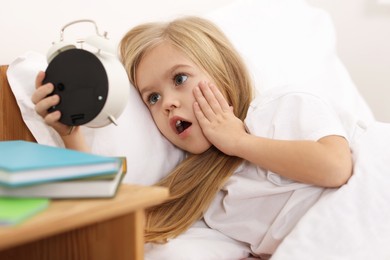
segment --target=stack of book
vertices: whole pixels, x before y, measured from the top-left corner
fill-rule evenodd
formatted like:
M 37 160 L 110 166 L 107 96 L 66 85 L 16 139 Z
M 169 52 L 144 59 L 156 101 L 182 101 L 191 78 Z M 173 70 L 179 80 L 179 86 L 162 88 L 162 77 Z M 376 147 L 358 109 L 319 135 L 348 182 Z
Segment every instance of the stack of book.
M 102 156 L 68 149 L 38 144 L 33 142 L 21 141 L 0 141 L 0 197 L 49 198 L 61 199 L 78 198 L 106 198 L 115 196 L 117 190 L 126 172 L 126 160 L 123 158 Z
M 17 140 L 19 141 L 0 141 L 0 226 L 16 225 L 47 208 L 51 199 L 102 198 L 109 198 L 115 195 L 126 171 L 126 158 L 100 156 L 62 148 L 43 145 L 37 143 Z

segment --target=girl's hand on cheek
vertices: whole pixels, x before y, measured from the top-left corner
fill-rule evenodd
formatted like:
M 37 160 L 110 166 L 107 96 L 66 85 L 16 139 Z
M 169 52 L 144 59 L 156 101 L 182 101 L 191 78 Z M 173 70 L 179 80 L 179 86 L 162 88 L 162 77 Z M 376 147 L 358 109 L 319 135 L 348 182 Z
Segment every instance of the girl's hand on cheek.
M 209 141 L 222 152 L 229 155 L 234 155 L 236 145 L 240 142 L 240 138 L 247 134 L 245 130 L 244 123 L 234 115 L 232 106 L 231 108 L 222 94 L 216 86 L 212 84 L 204 82 L 200 82 L 198 86 L 194 90 L 194 94 L 196 101 L 194 104 L 194 109 L 195 115 L 204 134 Z
M 54 128 L 61 136 L 65 136 L 70 134 L 70 129 L 71 127 L 61 123 L 59 120 L 61 116 L 60 111 L 56 111 L 49 113 L 48 109 L 56 105 L 61 101 L 58 95 L 53 95 L 49 96 L 47 95 L 51 94 L 54 88 L 53 84 L 49 83 L 42 85 L 42 82 L 45 76 L 45 72 L 40 72 L 37 76 L 35 86 L 36 84 L 36 89 L 33 94 L 31 100 L 35 105 L 35 109 L 37 113 L 44 119 L 45 123 Z

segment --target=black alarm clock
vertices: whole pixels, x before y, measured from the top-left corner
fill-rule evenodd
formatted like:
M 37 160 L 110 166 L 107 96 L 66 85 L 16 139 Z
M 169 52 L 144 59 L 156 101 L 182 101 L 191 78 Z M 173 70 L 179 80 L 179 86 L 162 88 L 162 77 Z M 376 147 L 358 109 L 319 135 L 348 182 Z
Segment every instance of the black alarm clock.
M 58 109 L 61 113 L 60 122 L 72 126 L 84 125 L 90 127 L 102 127 L 112 123 L 116 124 L 116 120 L 123 111 L 128 100 L 130 84 L 127 74 L 123 66 L 117 57 L 115 49 L 106 37 L 106 32 L 103 36 L 98 33 L 96 23 L 91 20 L 77 20 L 66 25 L 62 28 L 60 41 L 51 47 L 47 55 L 48 65 L 43 83 L 51 82 L 54 86 L 54 90 L 51 94 L 56 94 L 60 96 L 60 103 L 50 108 L 49 113 Z M 78 44 L 82 43 L 79 48 L 74 44 L 63 41 L 63 33 L 66 27 L 73 24 L 81 22 L 92 22 L 95 26 L 96 34 L 88 37 L 82 40 L 78 39 Z

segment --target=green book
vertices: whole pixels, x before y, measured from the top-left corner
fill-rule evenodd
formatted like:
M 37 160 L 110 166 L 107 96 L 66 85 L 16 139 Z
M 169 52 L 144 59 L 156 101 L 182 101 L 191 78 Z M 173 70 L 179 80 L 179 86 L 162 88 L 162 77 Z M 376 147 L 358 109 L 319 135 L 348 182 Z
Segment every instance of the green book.
M 47 208 L 49 204 L 50 199 L 36 198 L 4 198 L 0 197 L 0 225 L 14 225 L 22 222 Z

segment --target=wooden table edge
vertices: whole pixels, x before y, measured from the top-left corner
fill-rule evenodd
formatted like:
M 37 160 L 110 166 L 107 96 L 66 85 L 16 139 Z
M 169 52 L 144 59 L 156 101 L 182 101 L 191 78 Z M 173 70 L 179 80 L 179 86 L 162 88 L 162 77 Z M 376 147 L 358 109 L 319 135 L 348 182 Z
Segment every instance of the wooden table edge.
M 168 198 L 169 194 L 168 188 L 122 184 L 118 191 L 117 195 L 113 198 L 109 199 L 93 199 L 71 200 L 53 200 L 47 210 L 43 211 L 20 225 L 9 227 L 0 227 L 0 251 L 8 248 L 51 236 L 92 224 L 128 214 L 159 204 Z M 88 210 L 75 210 L 67 212 L 62 215 L 58 213 L 63 205 L 65 210 L 71 204 L 76 204 L 77 201 L 77 205 L 80 209 L 84 205 L 88 206 Z M 57 211 L 57 215 L 44 221 L 53 211 Z M 139 199 L 130 203 L 126 203 L 126 199 Z

